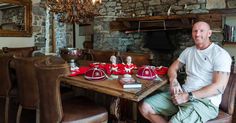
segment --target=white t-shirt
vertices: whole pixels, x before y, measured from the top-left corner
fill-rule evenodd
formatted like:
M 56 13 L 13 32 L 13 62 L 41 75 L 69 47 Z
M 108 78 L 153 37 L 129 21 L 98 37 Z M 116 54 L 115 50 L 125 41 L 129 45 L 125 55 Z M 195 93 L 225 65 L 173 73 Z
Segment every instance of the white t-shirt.
M 187 77 L 182 87 L 183 87 L 184 91 L 189 92 L 196 90 L 197 90 L 212 83 L 213 71 L 215 71 L 230 72 L 231 66 L 231 62 L 232 60 L 228 52 L 219 46 L 213 43 L 206 49 L 202 50 L 197 49 L 196 46 L 193 46 L 185 49 L 180 55 L 178 59 L 180 62 L 186 65 L 186 71 Z M 221 102 L 222 94 L 211 97 L 208 97 L 215 106 L 219 106 L 220 102 Z

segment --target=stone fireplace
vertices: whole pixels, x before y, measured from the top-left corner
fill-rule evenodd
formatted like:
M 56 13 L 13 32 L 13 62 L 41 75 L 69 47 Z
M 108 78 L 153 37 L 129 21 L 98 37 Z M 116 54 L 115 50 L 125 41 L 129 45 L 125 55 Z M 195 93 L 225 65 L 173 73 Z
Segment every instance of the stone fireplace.
M 124 52 L 128 52 L 126 51 L 141 53 L 147 52 L 151 52 L 154 54 L 153 61 L 153 65 L 160 65 L 169 66 L 179 55 L 185 48 L 193 45 L 193 43 L 191 35 L 191 29 L 180 29 L 172 30 L 174 29 L 168 30 L 169 29 L 164 30 L 160 30 L 160 32 L 166 32 L 167 37 L 169 42 L 167 43 L 163 43 L 163 42 L 168 40 L 160 40 L 164 37 L 161 36 L 160 38 L 154 36 L 153 40 L 160 41 L 159 43 L 161 43 L 161 47 L 156 44 L 148 44 L 152 47 L 144 46 L 149 43 L 150 40 L 147 40 L 150 35 L 148 34 L 154 32 L 150 31 L 126 33 L 121 31 L 110 31 L 108 26 L 110 21 L 103 21 L 99 19 L 100 21 L 95 22 L 94 44 L 94 46 L 93 44 L 94 49 L 110 50 L 114 50 Z M 223 40 L 223 34 L 220 32 L 214 32 L 211 38 L 213 42 L 214 42 L 220 45 Z M 107 18 L 103 20 L 109 20 Z M 102 27 L 107 27 L 105 28 L 100 28 Z
M 137 0 L 139 1 L 128 0 L 116 1 L 112 0 L 110 1 L 106 1 L 100 9 L 101 16 L 96 17 L 94 20 L 94 43 L 93 45 L 94 49 L 110 50 L 123 51 L 123 52 L 128 51 L 141 53 L 144 52 L 151 52 L 154 54 L 153 61 L 153 65 L 162 65 L 169 66 L 172 61 L 177 58 L 182 51 L 187 47 L 194 45 L 191 36 L 191 28 L 187 29 L 181 29 L 171 30 L 167 29 L 162 31 L 167 33 L 170 41 L 175 48 L 165 51 L 155 49 L 155 46 L 151 48 L 144 45 L 148 42 L 145 37 L 150 32 L 146 31 L 137 31 L 131 32 L 112 30 L 111 22 L 116 20 L 118 18 L 131 18 L 141 17 L 160 16 L 169 14 L 172 15 L 183 15 L 190 14 L 209 13 L 209 10 L 216 8 L 236 8 L 236 6 L 228 6 L 228 2 L 233 2 L 229 1 L 215 0 L 216 1 L 208 0 L 148 0 Z M 214 31 L 212 37 L 211 36 L 212 41 L 220 45 L 223 40 L 223 36 L 222 32 L 218 31 Z M 168 14 L 168 10 L 170 10 Z
M 146 31 L 146 36 L 150 38 L 151 37 L 153 37 L 151 40 L 146 38 L 144 38 L 144 42 L 146 42 L 146 44 L 150 44 L 150 46 L 146 47 L 154 54 L 153 63 L 155 65 L 160 65 L 169 66 L 178 56 L 186 47 L 193 45 L 193 43 L 191 37 L 191 30 L 189 29 L 183 29 L 179 30 L 162 30 L 160 34 L 160 32 L 156 33 L 154 33 L 156 35 L 154 36 L 150 36 L 150 34 L 148 33 L 152 33 L 154 32 L 147 32 Z M 149 42 L 152 42 L 154 41 L 156 42 L 152 43 Z

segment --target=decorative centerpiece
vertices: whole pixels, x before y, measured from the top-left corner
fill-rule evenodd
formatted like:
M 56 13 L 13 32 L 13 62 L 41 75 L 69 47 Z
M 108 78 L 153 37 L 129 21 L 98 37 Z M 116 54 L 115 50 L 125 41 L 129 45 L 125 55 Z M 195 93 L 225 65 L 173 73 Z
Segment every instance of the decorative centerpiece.
M 81 56 L 82 58 L 82 50 L 75 48 L 61 48 L 60 51 L 60 56 L 69 63 L 72 72 L 77 70 L 78 68 L 78 61 L 77 61 Z

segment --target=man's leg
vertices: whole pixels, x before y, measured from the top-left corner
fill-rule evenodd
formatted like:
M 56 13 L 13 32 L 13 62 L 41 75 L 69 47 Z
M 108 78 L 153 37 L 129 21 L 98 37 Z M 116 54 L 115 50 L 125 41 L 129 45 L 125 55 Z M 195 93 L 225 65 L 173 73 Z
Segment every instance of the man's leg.
M 161 116 L 155 113 L 155 112 L 150 105 L 144 102 L 139 105 L 139 110 L 143 116 L 151 122 L 154 123 L 167 123 L 167 120 L 166 120 Z
M 147 98 L 139 105 L 139 109 L 141 113 L 145 118 L 154 123 L 165 123 L 169 122 L 165 119 L 165 117 L 171 116 L 178 112 L 178 108 L 172 102 L 171 97 L 169 92 L 161 92 L 163 93 L 158 93 L 152 96 Z
M 218 107 L 214 106 L 215 105 L 211 103 L 210 100 L 204 99 L 197 99 L 194 101 L 189 102 L 179 105 L 179 112 L 172 116 L 170 120 L 173 123 L 204 123 L 213 118 L 217 117 L 218 113 Z

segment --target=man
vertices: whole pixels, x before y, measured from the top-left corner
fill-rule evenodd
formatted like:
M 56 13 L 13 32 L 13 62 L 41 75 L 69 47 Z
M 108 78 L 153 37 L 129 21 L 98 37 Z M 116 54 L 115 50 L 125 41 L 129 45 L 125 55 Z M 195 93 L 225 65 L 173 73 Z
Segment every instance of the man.
M 200 21 L 194 24 L 192 30 L 192 37 L 194 41 L 195 45 L 191 47 L 187 48 L 182 52 L 177 60 L 173 62 L 169 69 L 168 73 L 170 85 L 170 90 L 167 92 L 163 92 L 152 96 L 146 99 L 139 105 L 139 109 L 142 115 L 152 123 L 167 123 L 168 121 L 171 123 L 202 123 L 206 122 L 211 119 L 217 117 L 222 95 L 227 84 L 229 79 L 231 64 L 231 57 L 224 49 L 213 43 L 210 39 L 212 32 L 209 25 L 205 22 Z M 177 71 L 184 65 L 186 65 L 186 72 L 187 76 L 185 82 L 181 87 L 177 79 Z

